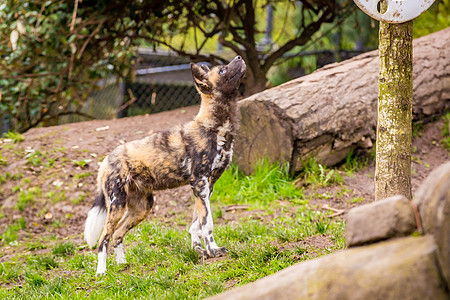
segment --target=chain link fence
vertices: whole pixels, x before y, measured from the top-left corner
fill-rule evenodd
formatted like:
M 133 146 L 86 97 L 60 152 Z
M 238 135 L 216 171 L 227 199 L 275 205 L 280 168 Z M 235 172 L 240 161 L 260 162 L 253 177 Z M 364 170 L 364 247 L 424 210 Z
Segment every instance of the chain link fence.
M 87 114 L 93 116 L 98 119 L 110 119 L 116 117 L 125 117 L 146 114 L 151 114 L 183 107 L 199 104 L 201 100 L 194 85 L 192 78 L 189 59 L 171 54 L 162 52 L 155 52 L 144 49 L 139 49 L 135 64 L 137 67 L 134 71 L 134 80 L 114 78 L 99 82 L 99 89 L 91 94 L 82 111 Z M 61 122 L 73 122 L 80 121 L 84 117 L 74 116 L 68 116 L 66 120 L 60 120 Z

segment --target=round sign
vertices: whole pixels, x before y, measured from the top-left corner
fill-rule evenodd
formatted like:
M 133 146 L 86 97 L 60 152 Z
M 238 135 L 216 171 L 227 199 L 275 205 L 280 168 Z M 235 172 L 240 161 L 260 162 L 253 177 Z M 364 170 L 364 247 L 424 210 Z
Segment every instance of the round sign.
M 353 0 L 358 5 L 360 9 L 373 18 L 377 20 L 386 22 L 391 23 L 402 23 L 414 19 L 425 11 L 433 4 L 435 0 L 384 0 L 387 4 L 387 10 L 383 13 L 380 12 L 379 7 L 379 3 L 382 0 Z

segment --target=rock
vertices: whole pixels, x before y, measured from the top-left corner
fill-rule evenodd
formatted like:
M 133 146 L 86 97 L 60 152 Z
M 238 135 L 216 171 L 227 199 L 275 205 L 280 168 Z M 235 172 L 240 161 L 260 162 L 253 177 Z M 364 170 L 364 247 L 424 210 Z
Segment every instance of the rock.
M 228 299 L 238 300 L 243 299 L 321 299 L 378 299 L 383 300 L 412 299 L 449 299 L 449 293 L 436 266 L 436 247 L 432 236 L 425 236 L 421 237 L 409 237 L 391 240 L 372 245 L 351 249 L 295 265 L 250 284 L 229 291 L 211 298 L 215 300 Z
M 346 236 L 347 246 L 349 247 L 367 244 L 395 237 L 399 237 L 409 235 L 417 229 L 414 213 L 410 201 L 403 196 L 398 195 L 391 197 L 352 209 L 348 212 L 347 221 Z
M 447 283 L 450 289 L 450 162 L 447 162 L 431 172 L 431 173 L 422 184 L 416 193 L 414 200 L 418 208 L 424 233 L 433 234 L 435 238 L 437 246 L 438 260 L 443 274 L 446 279 Z

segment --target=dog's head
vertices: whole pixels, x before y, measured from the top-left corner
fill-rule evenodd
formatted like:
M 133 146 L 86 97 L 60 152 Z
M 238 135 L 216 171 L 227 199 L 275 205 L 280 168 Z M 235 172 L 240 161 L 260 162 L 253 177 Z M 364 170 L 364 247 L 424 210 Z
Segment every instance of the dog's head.
M 225 65 L 216 66 L 210 69 L 208 66 L 191 63 L 191 68 L 194 81 L 199 92 L 208 95 L 230 95 L 237 92 L 241 79 L 245 73 L 246 69 L 246 64 L 240 56 L 236 56 L 229 64 Z

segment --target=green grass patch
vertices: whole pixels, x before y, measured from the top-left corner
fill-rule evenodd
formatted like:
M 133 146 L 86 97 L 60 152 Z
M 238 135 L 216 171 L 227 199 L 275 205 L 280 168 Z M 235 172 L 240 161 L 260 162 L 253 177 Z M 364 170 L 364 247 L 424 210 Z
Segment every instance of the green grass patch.
M 254 219 L 216 227 L 215 234 L 217 243 L 229 249 L 228 255 L 222 259 L 211 262 L 204 262 L 190 247 L 190 241 L 187 230 L 176 229 L 157 222 L 145 221 L 125 237 L 126 257 L 128 262 L 126 266 L 116 264 L 112 253 L 108 259 L 108 271 L 106 275 L 99 277 L 95 275 L 97 251 L 77 252 L 74 245 L 69 242 L 56 245 L 51 252 L 40 255 L 28 254 L 25 265 L 19 261 L 13 261 L 0 265 L 0 279 L 1 283 L 20 281 L 20 285 L 11 285 L 8 292 L 11 297 L 36 299 L 41 297 L 48 298 L 103 298 L 140 298 L 167 299 L 204 298 L 226 290 L 229 282 L 242 285 L 279 271 L 299 261 L 309 259 L 313 255 L 323 255 L 343 247 L 343 243 L 337 240 L 334 235 L 343 236 L 343 223 L 325 219 L 321 213 L 308 213 L 308 210 L 300 209 L 293 218 L 283 217 L 267 224 Z M 325 233 L 334 244 L 328 248 L 317 248 L 306 246 L 297 242 L 309 237 L 322 236 Z M 5 292 L 5 288 L 0 288 L 0 295 Z
M 7 131 L 9 132 L 3 134 L 3 138 L 10 139 L 15 143 L 21 142 L 25 139 L 23 135 L 19 133 L 11 131 Z
M 257 166 L 252 176 L 246 176 L 240 172 L 237 166 L 233 165 L 228 169 L 224 173 L 217 182 L 214 187 L 214 191 L 211 198 L 211 202 L 219 202 L 223 204 L 248 204 L 256 208 L 266 207 L 272 204 L 276 200 L 288 200 L 294 203 L 304 203 L 304 199 L 303 190 L 295 187 L 292 176 L 288 172 L 290 166 L 286 165 L 281 166 L 276 164 L 270 164 L 266 159 Z
M 38 187 L 33 187 L 29 189 L 24 191 L 20 191 L 16 204 L 16 209 L 20 210 L 18 211 L 23 211 L 30 202 L 41 196 L 41 189 Z
M 450 112 L 447 112 L 442 118 L 444 122 L 444 125 L 441 132 L 442 136 L 441 143 L 446 150 L 450 153 Z
M 147 298 L 152 299 L 199 299 L 214 295 L 233 287 L 249 283 L 299 262 L 330 253 L 345 247 L 344 232 L 345 223 L 341 220 L 327 218 L 326 214 L 309 206 L 303 194 L 303 189 L 295 187 L 294 178 L 288 172 L 288 166 L 271 165 L 263 161 L 252 176 L 245 176 L 234 166 L 227 170 L 216 184 L 213 193 L 212 204 L 215 218 L 221 218 L 229 213 L 219 208 L 231 204 L 246 204 L 261 211 L 264 218 L 253 218 L 251 210 L 237 221 L 227 223 L 217 222 L 214 231 L 214 237 L 218 245 L 227 247 L 229 252 L 224 258 L 212 260 L 204 260 L 190 247 L 189 224 L 177 217 L 166 223 L 155 220 L 143 222 L 127 234 L 124 241 L 127 265 L 119 265 L 115 262 L 114 251 L 110 251 L 107 264 L 107 273 L 103 276 L 96 276 L 97 251 L 85 251 L 85 245 L 76 245 L 73 239 L 62 241 L 55 238 L 35 237 L 32 242 L 25 244 L 26 252 L 0 265 L 0 297 L 28 299 L 54 298 L 69 299 Z M 40 191 L 28 191 L 27 198 L 39 197 Z M 68 226 L 56 218 L 49 226 Z M 327 182 L 339 182 L 333 173 Z M 333 170 L 323 168 L 325 178 Z M 287 200 L 281 205 L 278 200 Z M 169 223 L 178 225 L 170 227 Z M 20 190 L 19 195 L 26 192 Z
M 69 256 L 74 254 L 76 248 L 74 244 L 70 242 L 64 242 L 66 243 L 57 244 L 52 250 L 52 252 L 54 255 L 64 257 Z
M 313 158 L 309 158 L 304 164 L 304 168 L 300 177 L 307 184 L 322 187 L 324 187 L 335 184 L 342 184 L 343 180 L 338 170 L 336 169 L 330 169 L 316 161 L 318 160 Z
M 50 191 L 45 193 L 45 198 L 50 200 L 52 202 L 50 203 L 55 203 L 63 201 L 67 198 L 64 190 L 59 190 L 61 191 Z
M 41 151 L 34 151 L 27 155 L 26 159 L 28 164 L 32 165 L 33 166 L 38 166 L 42 165 L 42 163 L 43 155 Z
M 353 148 L 347 155 L 345 161 L 341 167 L 341 169 L 345 172 L 347 176 L 353 176 L 355 172 L 366 168 L 369 160 L 368 157 L 363 157 L 355 155 Z
M 83 159 L 78 161 L 77 160 L 73 160 L 74 165 L 78 166 L 82 168 L 87 165 L 87 161 Z
M 4 243 L 13 245 L 15 241 L 16 241 L 18 237 L 17 232 L 21 230 L 26 228 L 26 222 L 23 218 L 19 218 L 21 219 L 15 221 L 14 223 L 7 226 L 5 230 L 2 234 L 1 239 Z
M 1 153 L 0 154 L 0 166 L 5 165 L 9 164 L 8 163 L 7 160 L 3 157 Z
M 418 137 L 420 136 L 423 129 L 423 123 L 420 121 L 413 121 L 412 124 L 412 137 Z
M 85 173 L 75 174 L 74 177 L 76 181 L 78 181 L 83 178 L 86 178 L 94 175 L 93 174 L 92 172 L 87 172 Z

